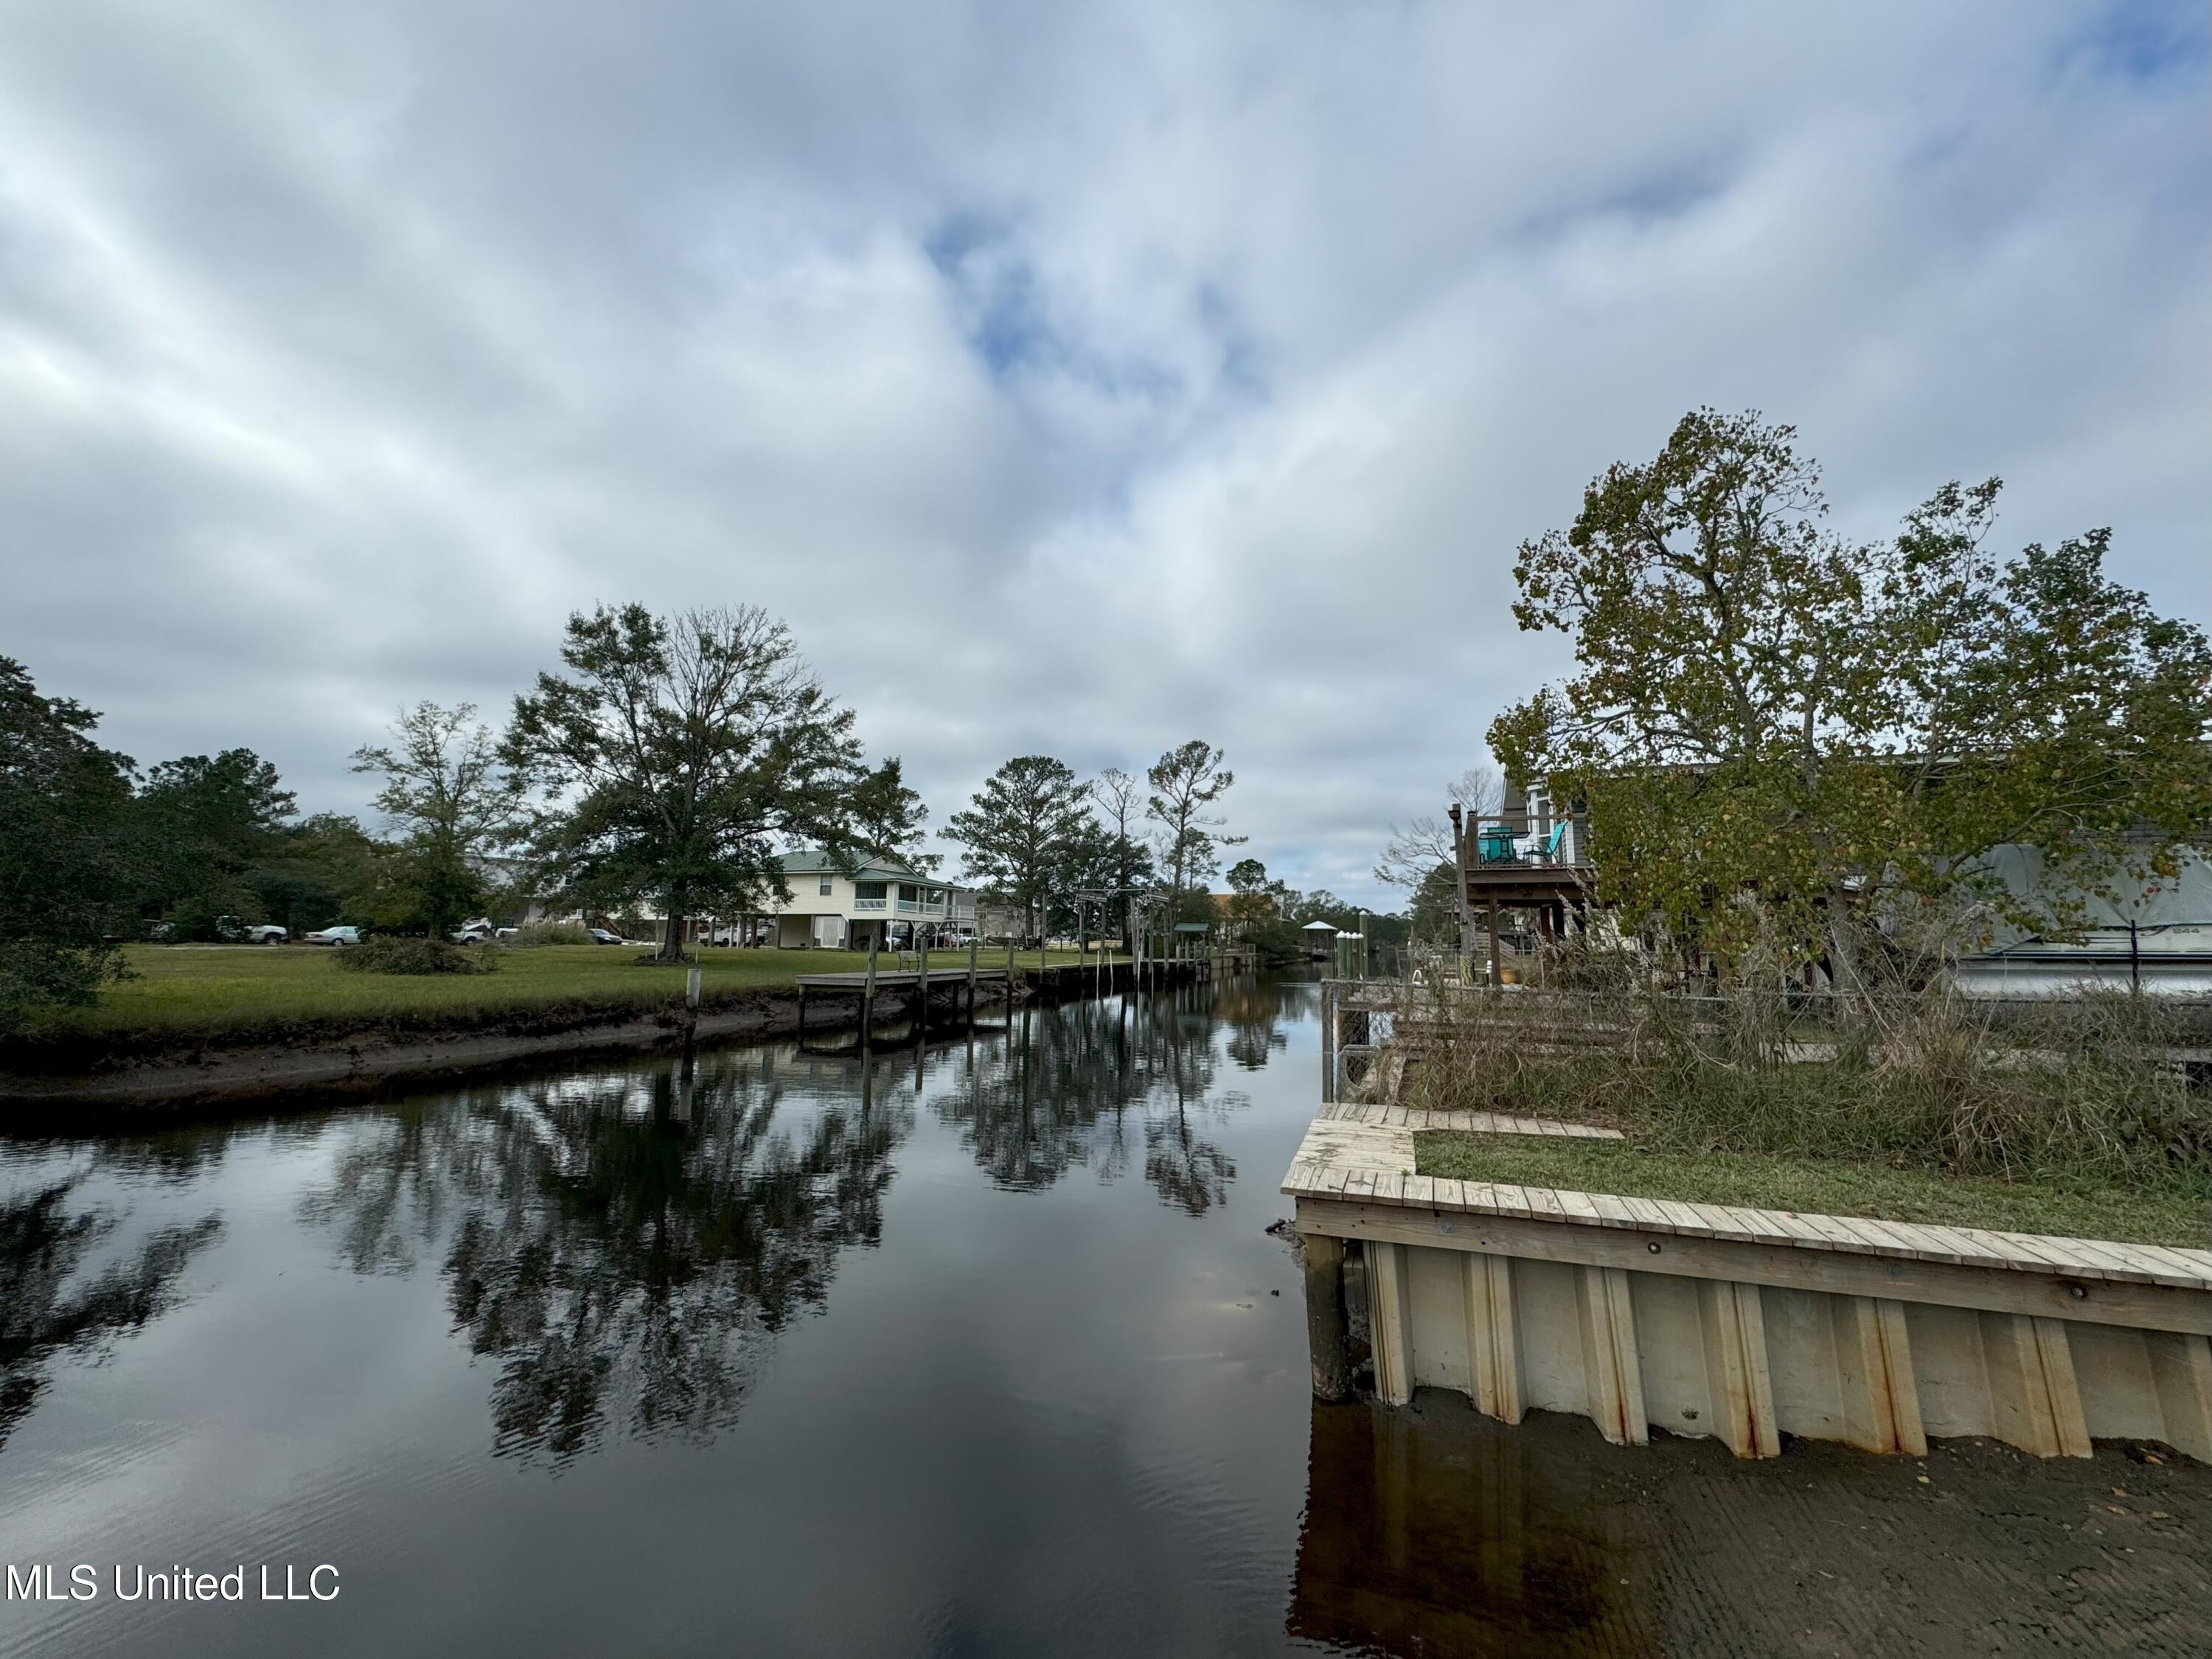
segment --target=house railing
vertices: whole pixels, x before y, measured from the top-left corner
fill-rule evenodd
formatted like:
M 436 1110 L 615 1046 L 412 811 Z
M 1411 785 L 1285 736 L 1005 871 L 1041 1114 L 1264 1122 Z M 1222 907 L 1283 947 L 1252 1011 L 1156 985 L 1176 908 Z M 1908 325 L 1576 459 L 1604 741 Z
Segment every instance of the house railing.
M 1469 868 L 1509 866 L 1565 866 L 1578 862 L 1576 832 L 1571 821 L 1563 818 L 1547 827 L 1533 829 L 1510 824 L 1502 820 L 1477 820 L 1468 827 Z

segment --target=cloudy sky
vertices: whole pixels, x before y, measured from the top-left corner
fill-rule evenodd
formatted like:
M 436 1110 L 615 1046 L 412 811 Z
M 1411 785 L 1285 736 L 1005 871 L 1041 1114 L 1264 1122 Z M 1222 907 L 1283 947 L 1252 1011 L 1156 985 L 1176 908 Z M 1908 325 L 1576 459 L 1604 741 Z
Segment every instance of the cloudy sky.
M 502 707 L 553 654 L 565 614 L 596 601 L 760 604 L 783 616 L 877 752 L 902 754 L 940 822 L 1000 759 L 1042 750 L 1092 772 L 1203 734 L 1231 752 L 1234 823 L 1277 874 L 1360 898 L 1388 821 L 1435 809 L 1497 709 L 1565 665 L 1561 641 L 1517 635 L 1509 611 L 1515 544 L 1572 515 L 1582 484 L 1611 459 L 1649 456 L 1688 406 L 1756 407 L 1799 425 L 1845 527 L 1875 532 L 1945 477 L 2004 475 L 2008 543 L 2115 526 L 2119 575 L 2200 622 L 2212 607 L 2212 164 L 2205 7 L 2187 3 L 1316 4 L 739 3 L 27 0 L 0 9 L 0 650 L 105 713 L 107 740 L 145 761 L 243 744 L 276 760 L 309 809 L 362 810 L 368 791 L 344 763 L 404 698 Z

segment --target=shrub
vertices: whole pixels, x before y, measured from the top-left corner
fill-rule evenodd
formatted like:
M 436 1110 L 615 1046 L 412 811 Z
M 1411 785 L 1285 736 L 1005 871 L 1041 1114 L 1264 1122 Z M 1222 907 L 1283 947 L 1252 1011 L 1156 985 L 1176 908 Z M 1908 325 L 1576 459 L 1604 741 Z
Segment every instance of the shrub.
M 562 945 L 590 945 L 595 942 L 588 931 L 580 924 L 550 922 L 539 922 L 519 927 L 506 943 L 511 946 L 524 947 Z
M 496 955 L 488 948 L 470 948 L 437 939 L 380 936 L 335 952 L 336 966 L 352 972 L 416 975 L 483 974 L 496 970 Z

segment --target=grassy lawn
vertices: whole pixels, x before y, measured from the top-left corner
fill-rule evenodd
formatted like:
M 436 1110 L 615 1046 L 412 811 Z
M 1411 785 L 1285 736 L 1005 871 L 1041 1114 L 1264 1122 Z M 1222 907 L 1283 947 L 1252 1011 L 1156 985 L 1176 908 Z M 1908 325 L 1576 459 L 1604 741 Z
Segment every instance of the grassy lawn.
M 502 951 L 491 975 L 406 976 L 341 970 L 331 950 L 307 945 L 131 946 L 127 954 L 132 976 L 105 990 L 94 1008 L 58 1011 L 26 1034 L 32 1044 L 123 1037 L 162 1039 L 233 1038 L 306 1035 L 302 1028 L 326 1023 L 351 1030 L 367 1025 L 433 1026 L 449 1015 L 477 1019 L 504 1012 L 656 1006 L 683 995 L 687 967 L 639 964 L 643 948 L 553 945 Z M 863 970 L 867 958 L 860 951 L 708 949 L 697 952 L 708 1003 L 751 989 L 793 985 L 799 974 Z M 932 972 L 965 970 L 965 951 L 931 953 Z M 985 947 L 980 965 L 1004 969 L 1006 953 Z M 1053 965 L 1077 961 L 1073 951 L 1054 951 Z M 1037 954 L 1018 954 L 1017 966 L 1036 967 Z M 899 958 L 886 955 L 878 968 L 895 968 Z
M 1417 1171 L 1425 1175 L 1677 1200 L 2076 1237 L 2203 1247 L 2212 1243 L 2212 1192 L 2205 1185 L 2149 1188 L 2087 1175 L 2018 1182 L 1958 1178 L 1927 1170 L 1854 1160 L 1800 1158 L 1746 1152 L 1658 1153 L 1625 1143 L 1437 1130 L 1414 1135 Z

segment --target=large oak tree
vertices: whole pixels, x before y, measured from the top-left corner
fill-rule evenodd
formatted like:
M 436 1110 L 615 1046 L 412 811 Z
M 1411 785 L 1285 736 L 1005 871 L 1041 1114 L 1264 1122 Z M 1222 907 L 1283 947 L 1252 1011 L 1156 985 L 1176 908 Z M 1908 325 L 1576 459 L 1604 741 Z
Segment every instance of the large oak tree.
M 501 752 L 520 787 L 536 791 L 540 805 L 528 844 L 553 877 L 578 898 L 611 908 L 655 902 L 667 920 L 661 955 L 680 957 L 687 921 L 696 915 L 738 914 L 790 894 L 774 857 L 781 846 L 812 846 L 854 864 L 867 855 L 901 856 L 917 836 L 924 811 L 895 758 L 872 768 L 854 731 L 854 715 L 832 701 L 805 663 L 785 626 L 755 607 L 690 611 L 663 618 L 635 604 L 572 615 L 561 652 L 566 673 L 541 673 L 534 692 L 519 697 Z

